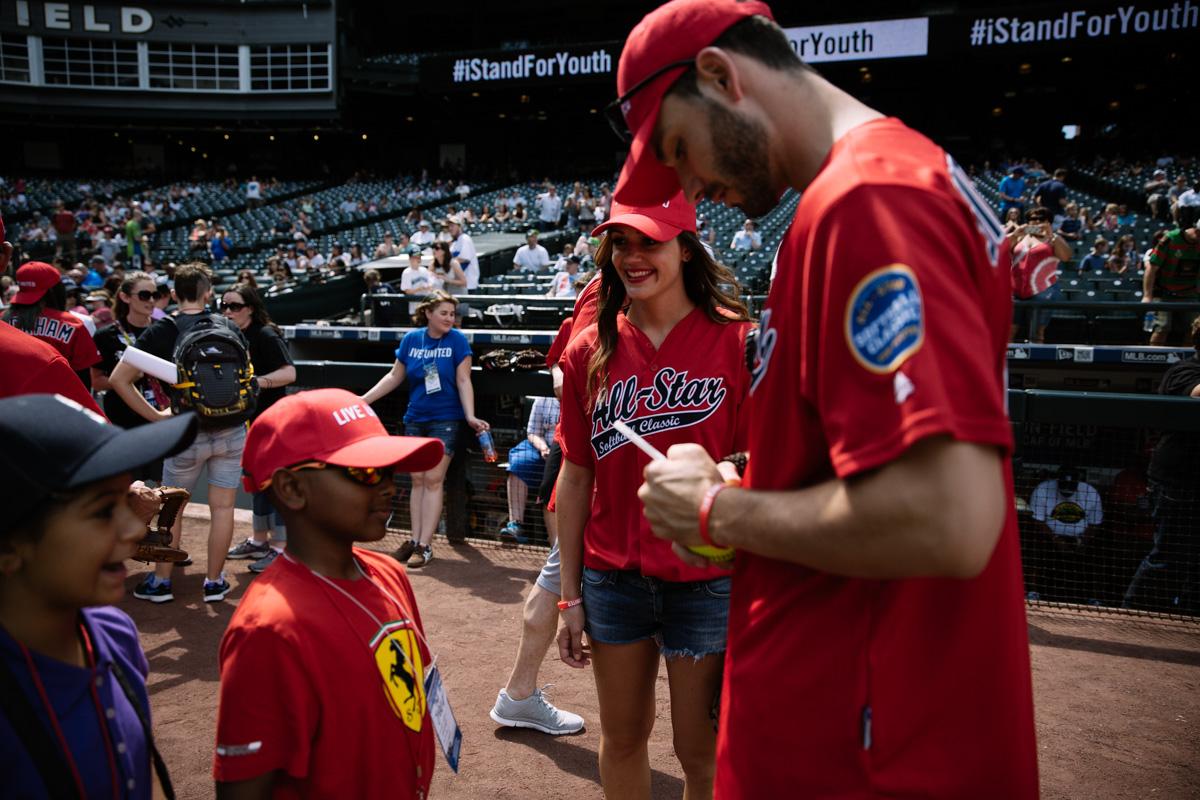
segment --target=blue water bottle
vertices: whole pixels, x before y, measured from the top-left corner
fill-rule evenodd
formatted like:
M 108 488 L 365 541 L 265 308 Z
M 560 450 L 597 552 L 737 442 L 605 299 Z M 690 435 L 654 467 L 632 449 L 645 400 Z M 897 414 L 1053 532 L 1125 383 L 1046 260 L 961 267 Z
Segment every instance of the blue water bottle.
M 1149 310 L 1144 316 L 1143 329 L 1145 333 L 1152 333 L 1155 326 L 1155 312 Z
M 492 436 L 488 430 L 479 431 L 477 436 L 482 452 L 484 461 L 488 463 L 495 463 L 498 459 Z

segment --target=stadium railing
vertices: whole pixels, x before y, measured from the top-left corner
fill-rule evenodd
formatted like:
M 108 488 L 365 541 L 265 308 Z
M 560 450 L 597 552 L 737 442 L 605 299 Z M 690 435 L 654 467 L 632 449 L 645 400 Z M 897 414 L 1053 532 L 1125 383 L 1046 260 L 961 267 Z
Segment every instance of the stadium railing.
M 1200 459 L 1200 403 L 1188 398 L 1055 391 L 1009 390 L 1008 401 L 1016 448 L 1013 460 L 1013 475 L 1028 602 L 1098 613 L 1137 613 L 1200 620 L 1200 486 L 1189 497 L 1149 479 L 1147 469 L 1165 434 L 1191 443 L 1194 459 Z M 487 371 L 473 368 L 478 415 L 490 422 L 500 458 L 497 464 L 485 463 L 468 429 L 447 475 L 444 531 L 451 540 L 469 537 L 495 540 L 507 517 L 504 465 L 508 450 L 524 439 L 530 397 L 552 395 L 549 372 Z M 335 361 L 298 361 L 296 390 L 337 385 L 361 393 L 385 374 L 391 364 Z M 375 405 L 389 431 L 401 434 L 407 398 L 402 388 Z M 524 522 L 534 544 L 548 544 L 533 486 Z M 1141 565 L 1154 548 L 1156 534 L 1165 547 L 1156 563 L 1168 559 L 1168 569 L 1150 569 L 1127 601 L 1126 596 Z M 408 480 L 400 475 L 391 528 L 408 527 Z M 1070 474 L 1078 482 L 1071 496 L 1056 481 Z

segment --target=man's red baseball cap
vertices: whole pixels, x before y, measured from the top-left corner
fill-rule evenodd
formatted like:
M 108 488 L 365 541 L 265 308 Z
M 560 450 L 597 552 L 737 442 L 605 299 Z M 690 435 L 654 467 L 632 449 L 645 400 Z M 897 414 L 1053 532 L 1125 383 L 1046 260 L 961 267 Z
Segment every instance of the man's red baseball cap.
M 597 236 L 614 226 L 625 225 L 632 227 L 651 239 L 662 242 L 676 238 L 682 231 L 696 232 L 696 208 L 684 196 L 677 186 L 675 196 L 665 202 L 644 206 L 632 206 L 613 200 L 609 219 L 594 229 L 590 235 Z
M 439 439 L 389 435 L 375 412 L 359 396 L 342 389 L 319 389 L 296 393 L 279 400 L 253 422 L 247 434 L 242 458 L 243 486 L 250 494 L 261 491 L 277 470 L 311 461 L 317 461 L 340 466 L 367 468 L 394 466 L 403 472 L 421 472 L 434 468 L 444 456 L 444 446 Z
M 30 261 L 19 267 L 16 273 L 16 278 L 19 290 L 11 302 L 22 304 L 32 304 L 41 299 L 50 288 L 61 282 L 62 276 L 54 266 L 44 262 Z
M 710 45 L 735 23 L 754 15 L 774 19 L 766 3 L 753 0 L 672 0 L 644 17 L 628 36 L 618 64 L 617 86 L 620 109 L 633 139 L 614 196 L 623 202 L 644 206 L 665 201 L 681 189 L 675 172 L 658 161 L 651 140 L 663 96 L 688 67 L 680 62 L 693 62 L 699 52 Z M 662 70 L 645 85 L 639 85 Z

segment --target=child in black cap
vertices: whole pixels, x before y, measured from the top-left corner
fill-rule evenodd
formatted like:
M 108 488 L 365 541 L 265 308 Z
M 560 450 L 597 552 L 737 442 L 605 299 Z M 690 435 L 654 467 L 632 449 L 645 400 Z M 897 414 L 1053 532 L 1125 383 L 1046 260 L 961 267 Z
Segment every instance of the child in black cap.
M 4 797 L 152 797 L 150 767 L 152 756 L 165 796 L 172 797 L 169 779 L 153 745 L 145 679 L 149 668 L 131 618 L 113 606 L 124 595 L 125 559 L 131 558 L 146 530 L 146 517 L 140 518 L 130 503 L 131 474 L 139 465 L 180 451 L 193 440 L 197 425 L 193 414 L 128 431 L 108 424 L 101 416 L 60 395 L 26 395 L 0 400 L 0 484 L 6 489 L 5 516 L 0 522 L 0 772 Z

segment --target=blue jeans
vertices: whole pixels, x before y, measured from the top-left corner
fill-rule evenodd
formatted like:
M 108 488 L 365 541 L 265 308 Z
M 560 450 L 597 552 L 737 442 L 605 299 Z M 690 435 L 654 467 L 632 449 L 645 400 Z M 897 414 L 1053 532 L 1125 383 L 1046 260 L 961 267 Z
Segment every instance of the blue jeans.
M 1053 309 L 1018 308 L 1014 306 L 1014 323 L 1017 327 L 1018 335 L 1025 334 L 1036 336 L 1037 330 L 1031 331 L 1029 327 L 1031 319 L 1037 329 L 1045 328 L 1049 323 L 1054 313 Z M 1044 291 L 1023 300 L 1027 302 L 1056 302 L 1061 300 L 1062 294 L 1060 285 L 1056 282 Z
M 686 656 L 696 659 L 725 650 L 731 578 L 726 576 L 706 581 L 674 582 L 644 576 L 635 571 L 600 571 L 585 567 L 582 579 L 586 631 L 590 639 L 607 644 L 626 644 L 653 638 L 666 658 Z
M 1200 490 L 1165 486 L 1151 483 L 1152 514 L 1156 522 L 1153 550 L 1144 557 L 1127 589 L 1122 603 L 1123 607 L 1178 613 L 1196 613 L 1200 608 Z

